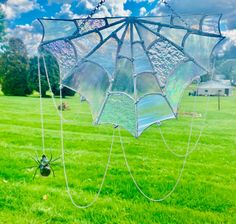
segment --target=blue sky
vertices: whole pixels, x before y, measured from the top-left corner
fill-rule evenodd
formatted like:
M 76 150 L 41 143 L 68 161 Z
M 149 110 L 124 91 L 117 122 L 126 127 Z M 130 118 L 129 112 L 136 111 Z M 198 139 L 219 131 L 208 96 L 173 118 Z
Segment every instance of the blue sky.
M 17 34 L 18 37 L 22 38 L 27 46 L 29 53 L 35 52 L 40 41 L 42 33 L 41 28 L 36 19 L 44 17 L 70 19 L 85 16 L 92 10 L 99 0 L 47 0 L 0 0 L 0 4 L 6 15 L 8 23 L 7 24 L 7 32 L 9 36 L 14 36 Z M 216 13 L 223 13 L 222 28 L 227 38 L 222 48 L 225 52 L 236 46 L 236 0 L 196 0 L 198 1 L 190 0 L 165 0 L 179 13 L 189 14 L 194 13 L 207 13 L 211 14 Z M 148 15 L 159 15 L 165 13 L 171 13 L 164 5 L 159 3 L 158 0 L 106 0 L 106 2 L 96 16 L 100 17 L 105 16 L 126 16 L 133 15 L 131 16 Z
M 85 4 L 90 4 L 84 2 L 91 2 L 91 6 L 95 6 L 95 1 L 61 1 L 57 1 L 33 0 L 24 0 L 14 1 L 9 0 L 4 4 L 7 6 L 13 11 L 9 10 L 8 15 L 9 22 L 8 25 L 11 29 L 19 25 L 31 24 L 33 20 L 44 17 L 55 18 L 70 18 L 68 10 L 67 13 L 61 13 L 65 5 L 69 4 L 71 12 L 75 15 L 88 15 L 91 10 L 90 6 Z M 123 2 L 122 6 L 124 10 L 123 11 L 130 11 L 132 16 L 140 16 L 140 8 L 144 8 L 148 11 L 151 11 L 157 4 L 158 0 L 148 0 L 150 1 L 138 0 L 139 1 L 128 0 Z M 27 4 L 28 1 L 35 4 L 31 6 L 33 7 L 29 7 L 29 10 L 19 10 L 15 9 L 15 13 L 13 5 L 20 5 L 20 2 L 22 2 L 22 5 Z M 110 11 L 111 16 L 115 14 Z M 109 4 L 108 6 L 107 8 L 109 8 Z M 13 4 L 10 3 L 13 2 Z

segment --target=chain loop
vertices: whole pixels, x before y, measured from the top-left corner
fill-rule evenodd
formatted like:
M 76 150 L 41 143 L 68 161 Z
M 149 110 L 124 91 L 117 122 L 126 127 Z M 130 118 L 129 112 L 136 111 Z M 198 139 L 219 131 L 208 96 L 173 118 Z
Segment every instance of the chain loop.
M 105 3 L 106 0 L 100 0 L 100 1 L 96 6 L 90 13 L 86 18 L 86 19 L 83 20 L 83 21 L 78 28 L 79 30 L 83 29 L 86 24 L 88 21 L 88 20 L 92 18 L 93 16 L 97 11 L 98 10 L 99 10 L 101 6 Z

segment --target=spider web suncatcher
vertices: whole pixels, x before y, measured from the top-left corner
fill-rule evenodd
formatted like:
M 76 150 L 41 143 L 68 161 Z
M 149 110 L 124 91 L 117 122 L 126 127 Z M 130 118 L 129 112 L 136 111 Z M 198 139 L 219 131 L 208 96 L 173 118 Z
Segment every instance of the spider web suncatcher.
M 80 25 L 84 19 L 65 20 L 45 19 L 39 19 L 43 27 L 44 31 L 41 47 L 51 52 L 56 58 L 60 68 L 61 84 L 79 93 L 86 98 L 91 107 L 94 123 L 98 124 L 109 123 L 121 126 L 129 131 L 133 136 L 137 137 L 147 128 L 153 124 L 164 120 L 176 118 L 178 113 L 178 106 L 185 88 L 194 80 L 207 73 L 211 67 L 211 54 L 218 42 L 223 39 L 219 26 L 221 15 L 190 15 L 182 17 L 186 23 L 173 15 L 160 17 L 118 17 L 89 19 L 84 27 L 80 29 Z

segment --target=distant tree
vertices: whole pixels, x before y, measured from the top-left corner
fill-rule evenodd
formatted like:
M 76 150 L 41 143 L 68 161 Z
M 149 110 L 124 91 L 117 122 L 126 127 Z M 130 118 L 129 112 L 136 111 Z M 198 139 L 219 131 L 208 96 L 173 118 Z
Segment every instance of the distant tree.
M 217 69 L 221 74 L 225 75 L 226 79 L 231 80 L 234 85 L 236 84 L 236 59 L 225 59 L 227 60 L 222 60 L 219 64 L 217 68 Z
M 62 97 L 70 96 L 74 96 L 76 93 L 76 92 L 66 87 L 63 87 L 62 92 Z M 55 94 L 58 95 L 58 94 L 59 93 Z
M 5 34 L 4 17 L 5 18 L 4 14 L 0 6 L 0 42 L 4 41 L 3 40 L 3 38 Z
M 55 60 L 49 53 L 45 54 L 45 61 L 46 63 L 49 76 L 50 83 L 53 91 L 54 93 L 54 89 L 59 87 L 54 86 L 56 82 L 58 86 L 59 84 L 59 77 L 58 73 L 59 73 L 58 67 L 56 64 Z M 36 55 L 35 57 L 31 58 L 30 61 L 30 70 L 28 78 L 29 85 L 30 89 L 39 92 L 39 88 L 38 69 L 38 59 Z M 48 83 L 47 80 L 42 57 L 40 57 L 40 67 L 41 87 L 41 92 L 43 97 L 46 97 L 46 94 L 49 89 Z
M 60 91 L 59 90 L 59 84 L 60 80 L 59 67 L 57 62 L 55 58 L 49 52 L 43 51 L 44 56 L 46 64 L 46 66 L 52 91 L 54 95 L 59 95 Z M 28 79 L 29 85 L 31 90 L 39 91 L 38 69 L 38 59 L 36 56 L 30 59 L 30 70 Z M 40 67 L 41 85 L 42 97 L 46 97 L 46 94 L 49 89 L 48 80 L 47 82 L 46 72 L 44 68 L 44 65 L 42 57 L 40 57 Z M 68 96 L 73 96 L 75 93 L 67 88 L 62 88 L 62 93 L 63 97 Z
M 0 83 L 1 85 L 3 76 L 2 72 L 3 74 L 2 67 L 2 61 L 1 63 L 2 59 L 3 47 L 4 46 L 3 42 L 5 34 L 4 18 L 5 17 L 1 8 L 1 5 L 0 7 Z
M 212 77 L 211 78 L 211 74 L 204 74 L 206 75 L 202 75 L 201 78 L 200 76 L 201 82 L 205 82 L 210 81 Z
M 31 92 L 28 86 L 27 78 L 29 70 L 28 64 L 28 60 L 27 51 L 23 41 L 17 38 L 10 38 L 8 44 L 7 48 L 3 53 L 1 57 L 1 62 L 2 84 L 2 90 L 5 95 L 25 96 L 26 95 L 30 94 Z

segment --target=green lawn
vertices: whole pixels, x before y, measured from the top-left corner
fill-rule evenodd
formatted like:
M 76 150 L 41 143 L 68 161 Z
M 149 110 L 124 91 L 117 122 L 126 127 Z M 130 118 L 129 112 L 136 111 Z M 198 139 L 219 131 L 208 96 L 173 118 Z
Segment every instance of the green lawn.
M 162 202 L 158 203 L 149 202 L 137 191 L 126 169 L 117 131 L 109 169 L 101 194 L 95 205 L 85 210 L 76 209 L 72 204 L 66 192 L 63 170 L 60 161 L 54 166 L 56 177 L 43 178 L 38 173 L 33 181 L 34 169 L 25 168 L 35 165 L 31 157 L 35 157 L 36 151 L 40 157 L 42 153 L 41 142 L 41 129 L 38 97 L 12 97 L 0 96 L 0 145 L 1 149 L 0 164 L 0 223 L 8 223 L 12 224 L 23 223 L 65 223 L 94 224 L 115 223 L 119 224 L 132 223 L 142 224 L 163 223 L 236 223 L 236 154 L 236 96 L 221 98 L 221 111 L 217 111 L 217 97 L 210 97 L 208 117 L 204 123 L 204 116 L 206 97 L 197 97 L 197 112 L 202 114 L 202 118 L 195 118 L 193 124 L 192 149 L 203 123 L 206 126 L 197 148 L 189 157 L 181 181 L 176 190 L 169 198 Z M 111 126 L 93 126 L 89 109 L 88 103 L 80 103 L 78 97 L 64 99 L 70 105 L 70 110 L 63 112 L 66 120 L 64 129 L 65 145 L 65 159 L 70 187 L 76 203 L 86 204 L 92 200 L 101 182 L 107 159 L 113 131 Z M 170 190 L 174 184 L 183 161 L 170 153 L 164 145 L 157 127 L 153 126 L 145 131 L 139 139 L 135 139 L 127 131 L 122 130 L 123 139 L 132 171 L 141 187 L 149 196 L 159 198 Z M 184 154 L 186 150 L 191 117 L 185 112 L 193 112 L 193 98 L 186 95 L 181 105 L 181 115 L 178 120 L 174 120 L 163 122 L 162 129 L 169 147 L 176 152 Z M 61 156 L 59 124 L 59 118 L 50 98 L 43 99 L 45 112 L 45 141 L 46 153 L 49 157 L 51 150 L 54 158 Z

